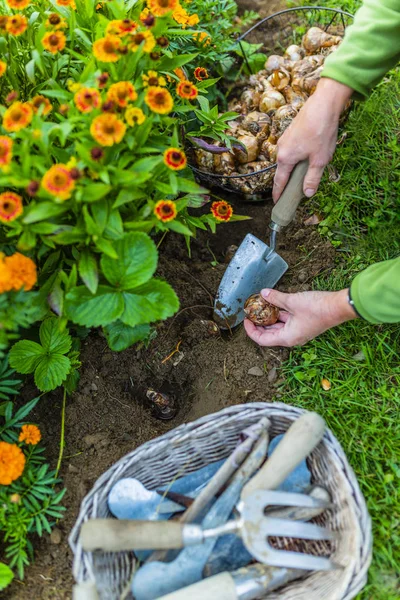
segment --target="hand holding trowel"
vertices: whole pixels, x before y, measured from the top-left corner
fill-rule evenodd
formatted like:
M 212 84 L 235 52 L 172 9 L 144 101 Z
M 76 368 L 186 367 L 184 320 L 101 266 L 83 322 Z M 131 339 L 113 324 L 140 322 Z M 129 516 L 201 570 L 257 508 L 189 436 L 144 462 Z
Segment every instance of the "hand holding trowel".
M 288 225 L 294 218 L 298 205 L 304 196 L 303 187 L 304 179 L 308 169 L 308 161 L 304 160 L 296 165 L 284 190 L 279 200 L 272 210 L 270 227 L 271 231 L 269 246 L 251 234 L 247 234 L 228 266 L 222 279 L 216 296 L 214 308 L 214 317 L 222 328 L 232 328 L 244 321 L 244 303 L 248 297 L 264 288 L 273 288 L 286 271 L 288 266 L 275 250 L 277 232 Z

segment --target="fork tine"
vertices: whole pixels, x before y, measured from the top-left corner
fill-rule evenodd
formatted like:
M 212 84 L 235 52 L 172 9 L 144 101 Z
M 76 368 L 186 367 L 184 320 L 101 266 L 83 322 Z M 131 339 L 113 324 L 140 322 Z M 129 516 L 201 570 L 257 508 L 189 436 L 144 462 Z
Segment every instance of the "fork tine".
M 315 556 L 304 553 L 280 550 L 275 550 L 271 548 L 265 548 L 266 553 L 261 553 L 256 556 L 257 560 L 265 563 L 271 566 L 290 568 L 303 569 L 311 571 L 326 571 L 343 568 L 341 566 L 335 563 L 328 558 Z
M 260 524 L 262 530 L 262 534 L 268 536 L 291 537 L 303 539 L 318 540 L 333 539 L 337 539 L 337 534 L 326 528 L 314 524 L 306 523 L 299 521 L 292 521 L 288 519 L 282 519 L 269 517 L 265 517 Z
M 263 491 L 263 500 L 270 506 L 274 505 L 277 506 L 294 506 L 310 508 L 328 508 L 331 504 L 331 502 L 302 493 L 297 493 L 277 491 Z

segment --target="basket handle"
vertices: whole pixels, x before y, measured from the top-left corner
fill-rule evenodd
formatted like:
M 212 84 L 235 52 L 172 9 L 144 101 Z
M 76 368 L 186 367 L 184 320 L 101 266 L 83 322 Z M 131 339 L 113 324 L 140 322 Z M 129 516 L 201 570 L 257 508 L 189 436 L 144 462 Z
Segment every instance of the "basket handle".
M 291 174 L 288 182 L 280 198 L 272 210 L 271 217 L 272 222 L 280 228 L 289 225 L 294 217 L 297 209 L 304 196 L 303 187 L 304 180 L 309 166 L 308 160 L 305 160 L 298 163 L 294 168 Z

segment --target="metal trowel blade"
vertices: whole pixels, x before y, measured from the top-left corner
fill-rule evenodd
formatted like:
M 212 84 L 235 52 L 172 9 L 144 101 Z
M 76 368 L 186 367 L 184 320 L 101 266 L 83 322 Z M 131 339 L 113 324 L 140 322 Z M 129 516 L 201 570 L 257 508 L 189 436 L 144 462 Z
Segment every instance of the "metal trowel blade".
M 221 328 L 226 329 L 232 328 L 240 324 L 244 319 L 244 303 L 248 297 L 264 288 L 273 288 L 286 271 L 289 265 L 274 251 L 270 252 L 269 246 L 251 234 L 247 234 L 228 266 L 221 281 L 216 297 L 214 307 L 214 318 Z

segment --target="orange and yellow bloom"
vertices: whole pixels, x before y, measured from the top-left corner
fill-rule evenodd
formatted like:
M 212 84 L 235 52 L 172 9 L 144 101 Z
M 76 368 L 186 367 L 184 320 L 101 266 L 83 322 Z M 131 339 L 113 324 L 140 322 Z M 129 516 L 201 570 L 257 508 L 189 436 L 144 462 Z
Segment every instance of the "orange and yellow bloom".
M 107 100 L 112 101 L 116 105 L 123 108 L 127 107 L 128 103 L 137 99 L 137 94 L 133 85 L 133 84 L 127 81 L 121 81 L 111 85 L 107 93 Z
M 158 86 L 166 86 L 166 81 L 164 77 L 163 76 L 159 76 L 157 72 L 153 70 L 149 70 L 146 74 L 142 74 L 143 85 L 144 87 L 151 86 L 155 87 Z
M 10 164 L 12 157 L 12 153 L 13 141 L 10 137 L 6 136 L 0 136 L 0 169 L 6 168 Z
M 51 32 L 47 32 L 42 39 L 42 43 L 43 47 L 51 53 L 56 54 L 64 49 L 66 44 L 66 39 L 65 34 L 61 31 L 55 31 Z
M 69 7 L 75 10 L 76 9 L 76 5 L 75 0 L 56 0 L 56 4 L 59 6 Z
M 7 191 L 0 194 L 0 222 L 7 223 L 14 221 L 17 217 L 21 215 L 23 211 L 22 198 L 21 196 L 11 191 Z
M 194 76 L 198 81 L 202 81 L 209 78 L 209 75 L 207 69 L 203 67 L 197 67 L 194 71 Z
M 83 113 L 88 113 L 95 109 L 99 108 L 101 105 L 101 97 L 99 91 L 95 88 L 88 88 L 84 87 L 75 93 L 74 98 L 74 102 L 78 110 Z
M 45 174 L 42 179 L 42 187 L 51 195 L 61 200 L 67 200 L 70 196 L 75 186 L 75 182 L 71 175 L 69 168 L 63 164 L 58 164 L 52 166 Z
M 164 153 L 164 162 L 166 166 L 173 170 L 180 170 L 185 168 L 187 164 L 186 154 L 181 150 L 177 148 L 168 148 Z
M 51 13 L 48 18 L 45 24 L 47 28 L 55 30 L 68 28 L 68 25 L 67 23 L 59 14 L 55 13 Z
M 181 80 L 176 87 L 176 91 L 179 96 L 185 99 L 193 100 L 193 99 L 197 98 L 198 94 L 198 90 L 196 86 L 191 82 L 187 80 Z
M 202 31 L 201 32 L 193 34 L 193 39 L 197 42 L 204 45 L 208 45 L 211 43 L 211 39 L 210 35 L 206 32 Z
M 162 16 L 171 11 L 175 11 L 179 4 L 179 0 L 147 0 L 147 6 L 151 13 L 157 16 Z
M 22 35 L 26 30 L 28 26 L 28 22 L 27 18 L 23 15 L 16 14 L 11 16 L 7 18 L 6 25 L 6 31 L 10 34 L 16 36 Z
M 92 123 L 90 128 L 90 132 L 93 138 L 102 146 L 111 146 L 122 141 L 126 131 L 126 125 L 113 114 L 104 114 L 95 118 Z
M 151 53 L 156 45 L 156 41 L 153 35 L 150 31 L 144 31 L 142 32 L 138 32 L 130 36 L 129 49 L 132 51 L 137 51 L 141 46 L 145 53 Z
M 7 63 L 1 60 L 0 61 L 0 77 L 2 77 L 5 73 L 7 69 Z
M 125 19 L 123 20 L 113 20 L 109 22 L 106 28 L 106 34 L 122 36 L 133 33 L 137 29 L 138 25 L 133 20 L 129 19 Z
M 95 57 L 99 60 L 103 62 L 114 62 L 118 61 L 121 56 L 119 52 L 121 45 L 121 41 L 119 37 L 115 35 L 106 35 L 105 37 L 98 40 L 93 43 L 93 52 Z
M 220 200 L 222 201 L 213 202 L 211 206 L 211 212 L 216 220 L 222 222 L 228 222 L 231 218 L 233 214 L 233 208 L 228 202 Z
M 0 441 L 0 485 L 9 485 L 21 476 L 25 467 L 26 459 L 21 449 L 17 445 L 2 441 Z
M 177 23 L 181 24 L 184 30 L 187 26 L 194 26 L 198 24 L 200 19 L 197 14 L 190 15 L 179 3 L 177 7 L 172 14 L 173 18 Z
M 170 200 L 161 200 L 156 203 L 154 210 L 154 213 L 157 218 L 158 219 L 163 222 L 168 222 L 173 220 L 177 215 L 177 211 L 176 206 L 174 202 Z
M 18 291 L 23 288 L 26 291 L 30 291 L 37 281 L 37 277 L 36 264 L 28 257 L 18 252 L 10 256 L 5 256 L 0 253 L 0 293 L 1 293 L 13 290 Z
M 35 425 L 22 425 L 21 432 L 19 436 L 19 442 L 24 442 L 28 445 L 36 445 L 40 442 L 41 438 L 41 433 L 39 428 Z
M 15 10 L 22 10 L 29 6 L 30 2 L 30 0 L 6 0 L 7 3 L 9 7 Z
M 125 118 L 128 125 L 132 127 L 136 125 L 140 125 L 143 124 L 146 119 L 145 115 L 141 109 L 136 107 L 130 107 L 126 110 L 125 114 Z
M 173 99 L 171 95 L 168 90 L 159 86 L 149 87 L 146 95 L 144 100 L 148 107 L 154 112 L 160 114 L 166 114 L 170 113 L 173 107 Z
M 43 111 L 42 114 L 45 115 L 49 114 L 52 110 L 52 105 L 49 99 L 41 95 L 36 95 L 29 103 L 35 113 L 36 113 L 42 108 Z
M 3 119 L 3 127 L 6 131 L 11 132 L 16 132 L 26 127 L 31 123 L 33 116 L 33 111 L 31 107 L 28 103 L 23 103 L 19 101 L 15 102 L 5 111 Z

